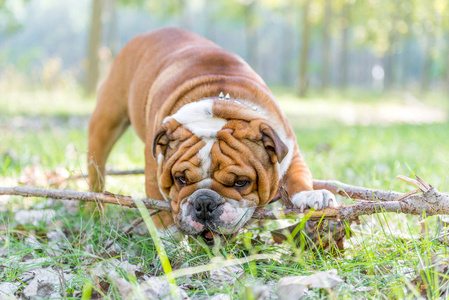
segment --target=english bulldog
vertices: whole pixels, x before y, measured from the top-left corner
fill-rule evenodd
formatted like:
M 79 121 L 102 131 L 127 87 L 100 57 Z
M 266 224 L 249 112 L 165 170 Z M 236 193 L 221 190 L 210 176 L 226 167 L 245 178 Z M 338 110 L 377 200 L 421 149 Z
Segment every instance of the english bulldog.
M 97 106 L 90 119 L 88 149 L 89 184 L 93 191 L 103 191 L 106 160 L 113 146 L 130 124 L 145 145 L 145 188 L 147 197 L 170 202 L 172 213 L 162 212 L 153 219 L 160 228 L 167 228 L 174 224 L 182 233 L 195 237 L 201 237 L 207 245 L 213 245 L 215 238 L 231 239 L 251 218 L 256 209 L 265 207 L 276 195 L 281 184 L 286 190 L 294 206 L 302 210 L 309 208 L 319 210 L 328 206 L 336 206 L 337 202 L 333 194 L 326 190 L 313 190 L 312 176 L 301 154 L 291 125 L 262 78 L 239 56 L 194 33 L 176 28 L 165 28 L 135 37 L 119 52 L 112 65 L 109 75 L 99 90 Z

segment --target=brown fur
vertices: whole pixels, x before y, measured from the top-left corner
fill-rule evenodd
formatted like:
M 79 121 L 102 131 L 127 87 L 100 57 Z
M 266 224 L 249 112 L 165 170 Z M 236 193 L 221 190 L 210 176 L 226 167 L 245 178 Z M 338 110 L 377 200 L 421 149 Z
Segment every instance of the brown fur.
M 173 28 L 166 28 L 136 37 L 123 48 L 115 59 L 108 77 L 99 90 L 97 106 L 91 118 L 89 128 L 89 181 L 92 191 L 104 191 L 104 173 L 106 160 L 114 144 L 130 124 L 145 144 L 145 186 L 147 196 L 156 199 L 164 199 L 159 188 L 171 197 L 174 216 L 180 208 L 176 199 L 181 199 L 195 190 L 195 186 L 180 188 L 174 185 L 172 175 L 185 164 L 199 167 L 197 153 L 205 143 L 172 119 L 161 127 L 162 121 L 186 104 L 208 97 L 217 97 L 220 92 L 229 93 L 233 99 L 241 99 L 261 107 L 270 114 L 270 120 L 265 120 L 251 109 L 243 109 L 236 105 L 221 103 L 214 105 L 214 115 L 220 118 L 237 120 L 230 122 L 218 134 L 219 142 L 213 145 L 211 153 L 214 162 L 210 168 L 215 177 L 210 188 L 233 199 L 250 198 L 258 205 L 264 205 L 275 195 L 278 187 L 277 171 L 274 164 L 286 155 L 286 148 L 275 142 L 277 136 L 272 124 L 281 124 L 289 138 L 296 141 L 293 130 L 263 80 L 238 56 L 191 32 Z M 306 190 L 312 190 L 312 178 L 295 142 L 293 160 L 282 182 L 290 195 Z M 242 173 L 254 182 L 239 193 L 229 187 L 230 172 L 233 167 L 232 174 Z M 159 151 L 165 151 L 164 164 L 158 165 L 153 155 L 157 145 L 152 142 L 164 138 L 164 134 L 171 135 L 170 140 L 159 140 Z M 161 213 L 164 223 L 172 224 L 172 216 L 168 213 Z M 189 176 L 190 180 L 201 180 L 199 173 L 193 170 Z

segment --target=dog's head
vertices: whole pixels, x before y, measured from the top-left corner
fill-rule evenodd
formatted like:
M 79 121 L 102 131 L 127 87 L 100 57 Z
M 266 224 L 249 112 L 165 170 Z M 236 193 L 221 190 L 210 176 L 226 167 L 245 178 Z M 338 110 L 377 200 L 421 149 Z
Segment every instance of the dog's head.
M 287 155 L 291 158 L 291 152 L 286 144 L 285 133 L 279 134 L 263 114 L 248 106 L 235 101 L 206 99 L 186 105 L 173 115 L 166 118 L 155 134 L 153 142 L 153 154 L 158 162 L 158 184 L 162 193 L 171 204 L 175 224 L 183 233 L 197 237 L 201 236 L 208 245 L 212 245 L 216 236 L 228 238 L 234 236 L 242 226 L 250 220 L 256 208 L 265 206 L 277 193 L 280 178 L 285 168 L 282 163 Z

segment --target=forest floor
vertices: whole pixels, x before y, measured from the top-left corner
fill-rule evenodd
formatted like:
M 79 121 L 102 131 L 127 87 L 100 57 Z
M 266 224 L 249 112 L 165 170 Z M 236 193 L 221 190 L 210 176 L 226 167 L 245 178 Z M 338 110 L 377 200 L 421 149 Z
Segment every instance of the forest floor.
M 176 270 L 199 266 L 204 268 L 176 278 L 176 285 L 192 299 L 261 299 L 256 295 L 285 299 L 289 288 L 308 299 L 335 298 L 374 298 L 379 299 L 428 297 L 435 298 L 446 292 L 448 274 L 448 246 L 439 242 L 440 224 L 435 216 L 421 220 L 416 216 L 386 213 L 361 218 L 361 225 L 351 224 L 352 236 L 345 241 L 345 253 L 333 256 L 328 250 L 306 251 L 289 240 L 279 244 L 273 240 L 270 231 L 291 224 L 287 221 L 255 224 L 238 235 L 233 242 L 209 250 L 196 240 L 184 238 L 178 243 L 166 236 L 165 246 L 172 268 Z M 161 263 L 145 224 L 138 225 L 130 234 L 123 234 L 124 228 L 140 217 L 138 210 L 110 206 L 104 218 L 95 220 L 80 213 L 78 203 L 3 195 L 0 199 L 0 299 L 4 293 L 20 298 L 45 297 L 101 298 L 114 299 L 143 292 L 153 295 L 168 292 L 168 285 L 163 284 Z M 342 94 L 312 95 L 306 99 L 298 99 L 289 92 L 274 90 L 295 129 L 300 147 L 316 179 L 335 179 L 349 184 L 408 193 L 410 188 L 395 178 L 399 173 L 411 177 L 416 173 L 441 191 L 448 191 L 449 156 L 447 103 L 436 97 L 421 101 L 409 94 L 372 95 L 359 92 Z M 70 176 L 86 173 L 87 122 L 95 100 L 82 98 L 76 91 L 58 91 L 10 92 L 0 94 L 0 186 L 27 186 L 47 188 L 62 188 L 80 191 L 88 191 L 86 180 L 69 180 Z M 127 170 L 143 168 L 143 144 L 129 129 L 115 147 L 108 162 L 108 169 Z M 114 193 L 144 197 L 144 176 L 112 176 L 107 178 L 107 190 Z M 307 275 L 313 284 L 287 286 L 278 280 L 285 277 Z M 328 286 L 314 282 L 310 275 L 317 273 L 335 283 Z M 216 268 L 222 261 L 247 257 L 230 268 Z M 111 247 L 105 249 L 108 242 L 113 242 Z M 144 281 L 150 288 L 141 287 Z M 419 290 L 416 286 L 417 282 L 422 282 Z

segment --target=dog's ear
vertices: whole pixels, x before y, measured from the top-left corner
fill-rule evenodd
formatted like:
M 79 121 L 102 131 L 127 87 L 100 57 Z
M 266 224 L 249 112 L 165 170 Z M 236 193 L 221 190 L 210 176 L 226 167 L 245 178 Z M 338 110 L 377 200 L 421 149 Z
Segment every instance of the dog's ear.
M 157 146 L 161 146 L 162 153 L 165 154 L 166 149 L 170 141 L 170 139 L 169 135 L 171 135 L 181 124 L 176 120 L 172 118 L 167 119 L 169 120 L 164 121 L 164 123 L 156 130 L 152 143 L 152 153 L 154 158 L 156 158 L 156 150 Z
M 262 141 L 265 148 L 271 155 L 273 163 L 275 163 L 274 158 L 280 163 L 284 159 L 287 154 L 289 150 L 285 144 L 280 138 L 273 128 L 263 122 L 260 126 L 260 131 L 262 135 Z
M 168 144 L 169 140 L 169 138 L 167 132 L 168 128 L 164 124 L 159 127 L 154 136 L 152 143 L 152 153 L 154 158 L 156 158 L 156 148 L 158 145 L 162 147 L 164 153 L 165 149 Z

